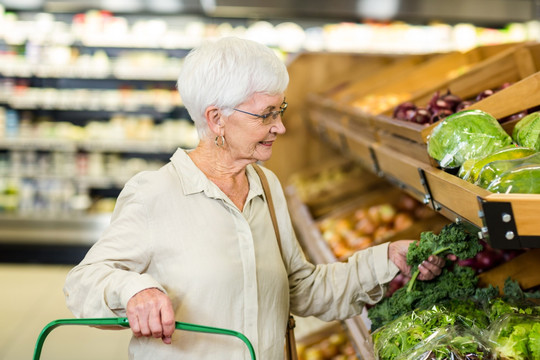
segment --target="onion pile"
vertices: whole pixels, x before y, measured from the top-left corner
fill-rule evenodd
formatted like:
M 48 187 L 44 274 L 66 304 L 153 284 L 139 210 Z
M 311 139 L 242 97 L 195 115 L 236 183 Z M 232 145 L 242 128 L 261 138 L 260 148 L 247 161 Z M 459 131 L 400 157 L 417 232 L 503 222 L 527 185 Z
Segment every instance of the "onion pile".
M 478 253 L 474 258 L 470 259 L 462 260 L 458 260 L 458 265 L 463 266 L 467 266 L 475 269 L 477 273 L 480 273 L 491 269 L 497 266 L 510 260 L 523 252 L 522 250 L 504 250 L 492 248 L 489 244 L 484 241 L 480 240 L 481 245 L 483 246 L 483 250 Z
M 394 109 L 393 116 L 394 119 L 406 121 L 426 125 L 432 124 L 448 116 L 465 109 L 476 102 L 488 97 L 492 95 L 496 92 L 510 86 L 510 83 L 506 83 L 496 90 L 489 89 L 481 92 L 474 99 L 468 100 L 464 100 L 447 90 L 446 94 L 435 93 L 429 102 L 426 107 L 420 107 L 409 101 L 400 104 Z M 527 113 L 523 114 L 515 114 L 507 118 L 501 120 L 501 122 L 522 117 Z

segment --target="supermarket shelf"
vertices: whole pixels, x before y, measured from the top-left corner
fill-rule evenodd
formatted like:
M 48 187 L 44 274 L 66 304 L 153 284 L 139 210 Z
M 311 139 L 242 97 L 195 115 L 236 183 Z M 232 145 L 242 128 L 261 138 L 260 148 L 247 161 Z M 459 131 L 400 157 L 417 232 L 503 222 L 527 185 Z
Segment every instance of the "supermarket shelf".
M 112 152 L 147 153 L 164 153 L 168 154 L 174 152 L 178 147 L 185 148 L 190 148 L 185 144 L 181 144 L 177 142 L 158 140 L 153 141 L 149 140 L 81 140 L 34 138 L 23 138 L 16 137 L 12 138 L 0 138 L 0 149 L 23 150 L 32 150 L 55 151 L 74 152 L 80 150 L 89 151 Z
M 13 214 L 0 214 L 0 243 L 5 244 L 14 243 L 18 244 L 47 245 L 83 245 L 90 246 L 95 243 L 105 228 L 109 223 L 111 214 L 103 214 L 89 215 L 65 213 L 66 214 L 33 214 L 29 215 Z

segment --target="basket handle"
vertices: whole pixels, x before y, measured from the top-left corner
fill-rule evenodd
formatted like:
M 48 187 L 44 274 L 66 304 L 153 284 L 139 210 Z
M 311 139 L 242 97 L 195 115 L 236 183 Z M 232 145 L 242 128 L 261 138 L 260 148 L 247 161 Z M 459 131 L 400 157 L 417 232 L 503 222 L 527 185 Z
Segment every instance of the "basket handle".
M 72 319 L 60 319 L 52 321 L 44 327 L 37 339 L 33 359 L 38 360 L 40 357 L 42 349 L 45 339 L 50 332 L 56 328 L 63 325 L 76 325 L 99 326 L 116 326 L 129 327 L 129 323 L 127 317 L 120 317 L 118 318 L 94 318 Z M 256 360 L 254 349 L 251 343 L 247 337 L 241 333 L 231 330 L 194 324 L 181 322 L 175 322 L 175 329 L 196 332 L 227 335 L 236 337 L 243 341 L 249 350 L 252 360 Z

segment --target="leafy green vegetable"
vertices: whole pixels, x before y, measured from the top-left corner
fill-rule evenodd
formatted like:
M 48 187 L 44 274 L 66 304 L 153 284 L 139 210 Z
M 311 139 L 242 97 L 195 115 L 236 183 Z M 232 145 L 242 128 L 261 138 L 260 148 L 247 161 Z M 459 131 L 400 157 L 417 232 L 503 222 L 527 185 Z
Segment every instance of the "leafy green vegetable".
M 486 188 L 489 191 L 496 193 L 517 193 L 536 194 L 540 194 L 540 165 L 525 165 L 511 170 L 503 174 L 498 178 L 491 182 Z
M 405 287 L 399 289 L 390 297 L 383 300 L 368 310 L 368 316 L 372 323 L 371 328 L 373 331 L 380 327 L 404 314 L 416 309 L 425 309 L 445 301 L 453 299 L 463 300 L 473 296 L 478 282 L 478 278 L 472 268 L 466 267 L 455 266 L 452 270 L 445 268 L 441 275 L 430 281 L 422 281 L 418 282 L 414 290 L 408 292 Z
M 493 299 L 499 296 L 499 288 L 495 287 L 490 284 L 488 287 L 482 288 L 477 288 L 474 295 L 473 296 L 473 300 L 485 306 Z
M 540 153 L 536 153 L 531 155 L 520 158 L 504 160 L 495 160 L 483 166 L 479 174 L 475 184 L 483 188 L 487 188 L 493 182 L 514 169 L 517 169 L 521 167 L 532 165 L 540 165 Z
M 411 243 L 408 250 L 407 257 L 407 263 L 413 269 L 417 269 L 413 272 L 406 291 L 411 292 L 415 284 L 419 271 L 418 267 L 423 261 L 427 260 L 430 255 L 435 255 L 444 256 L 450 254 L 454 254 L 460 259 L 468 259 L 473 257 L 482 250 L 481 244 L 467 232 L 463 226 L 454 222 L 445 226 L 438 235 L 431 232 L 422 232 L 419 243 Z
M 489 326 L 490 321 L 486 312 L 480 304 L 471 298 L 467 299 L 452 299 L 446 302 L 442 303 L 445 308 L 450 312 L 458 314 L 460 319 L 461 323 L 468 328 L 472 328 L 485 329 Z
M 535 323 L 532 328 L 530 333 L 529 334 L 529 339 L 528 346 L 530 353 L 532 359 L 540 359 L 540 323 Z
M 427 147 L 428 153 L 433 159 L 437 160 L 442 168 L 456 168 L 462 165 L 466 160 L 471 159 L 481 158 L 491 153 L 512 143 L 512 139 L 504 130 L 495 118 L 489 114 L 480 110 L 465 110 L 449 116 L 442 120 L 433 130 L 428 140 Z
M 444 306 L 434 306 L 429 309 L 412 311 L 399 317 L 394 321 L 374 332 L 373 337 L 375 350 L 379 360 L 433 359 L 444 359 L 463 358 L 467 354 L 475 354 L 476 359 L 483 359 L 487 349 L 478 337 L 479 333 L 462 322 L 463 317 L 455 312 L 449 310 Z
M 529 148 L 511 145 L 506 147 L 499 149 L 488 155 L 478 159 L 470 159 L 464 162 L 460 168 L 458 176 L 464 180 L 474 183 L 476 182 L 484 166 L 494 161 L 520 159 L 535 154 L 536 150 Z
M 515 126 L 513 130 L 512 136 L 514 141 L 521 146 L 528 147 L 535 149 L 536 151 L 540 151 L 540 112 L 534 112 L 522 118 Z
M 540 343 L 540 317 L 529 316 L 525 315 L 507 314 L 492 324 L 491 335 L 491 340 L 494 344 L 495 352 L 502 358 L 514 360 L 523 360 L 540 359 L 539 355 Z

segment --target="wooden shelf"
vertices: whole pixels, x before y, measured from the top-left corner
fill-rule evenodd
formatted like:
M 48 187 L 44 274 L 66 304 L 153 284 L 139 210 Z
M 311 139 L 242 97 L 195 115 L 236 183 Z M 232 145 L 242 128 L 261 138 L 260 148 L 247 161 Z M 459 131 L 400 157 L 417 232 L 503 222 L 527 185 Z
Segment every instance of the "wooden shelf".
M 437 167 L 427 153 L 427 140 L 434 126 L 426 126 L 393 120 L 390 113 L 369 114 L 350 105 L 356 95 L 370 95 L 369 82 L 358 80 L 356 86 L 349 84 L 338 92 L 330 94 L 321 93 L 306 95 L 306 104 L 309 115 L 308 123 L 318 137 L 340 151 L 344 157 L 352 160 L 425 204 L 450 221 L 466 223 L 471 230 L 478 232 L 478 237 L 487 240 L 494 248 L 509 249 L 529 249 L 521 255 L 480 275 L 482 285 L 490 284 L 502 287 L 508 275 L 518 281 L 524 290 L 540 285 L 540 229 L 537 225 L 540 221 L 540 195 L 517 194 L 494 194 Z M 530 108 L 540 105 L 540 71 L 540 48 L 539 44 L 523 44 L 515 47 L 484 49 L 489 52 L 481 56 L 463 75 L 443 81 L 414 94 L 410 100 L 428 101 L 434 91 L 452 87 L 452 92 L 464 97 L 509 81 L 514 84 L 471 106 L 489 113 L 499 119 Z M 294 189 L 287 188 L 286 192 L 292 217 L 303 248 L 314 263 L 325 263 L 337 261 L 324 240 L 309 210 L 294 193 Z M 371 340 L 369 318 L 359 316 L 351 319 L 346 323 L 353 342 L 362 359 L 375 359 Z M 427 59 L 410 59 L 406 61 L 401 60 L 401 66 L 423 63 L 425 68 Z M 502 127 L 511 134 L 514 123 L 507 123 Z M 389 85 L 375 87 L 375 95 Z

